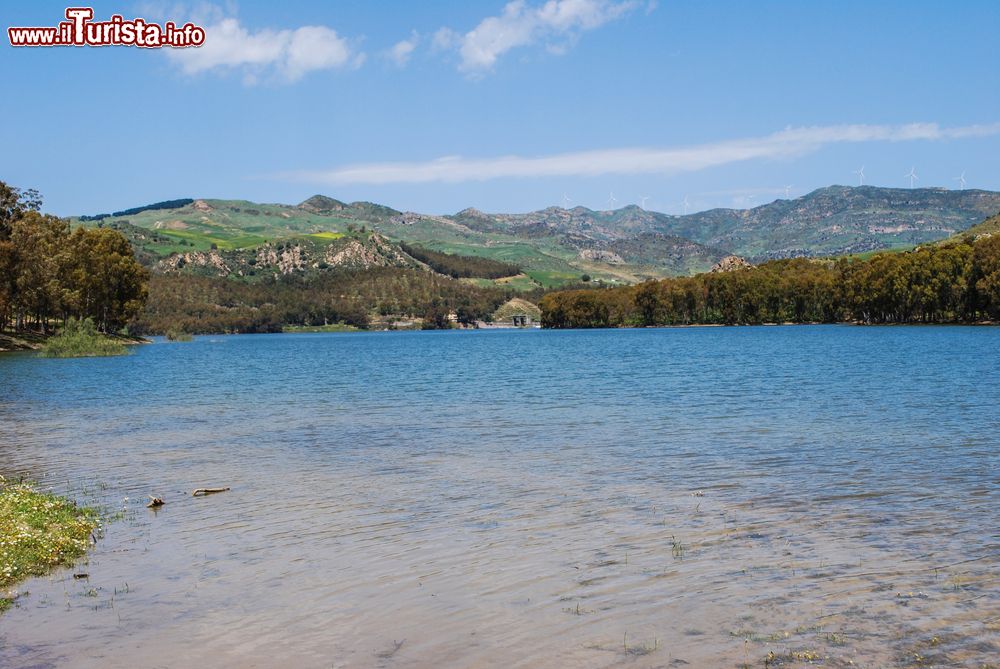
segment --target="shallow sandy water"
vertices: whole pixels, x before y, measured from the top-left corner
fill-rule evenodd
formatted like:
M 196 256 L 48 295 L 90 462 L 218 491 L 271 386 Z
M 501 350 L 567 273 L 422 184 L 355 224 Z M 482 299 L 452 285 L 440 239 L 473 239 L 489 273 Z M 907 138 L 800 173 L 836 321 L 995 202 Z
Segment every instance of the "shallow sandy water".
M 0 358 L 0 378 L 10 391 L 0 405 L 0 471 L 29 473 L 62 492 L 126 510 L 125 519 L 111 525 L 84 565 L 27 583 L 18 607 L 0 618 L 0 665 L 46 667 L 238 667 L 581 666 L 585 667 L 898 666 L 978 667 L 1000 663 L 1000 564 L 997 388 L 999 330 L 981 328 L 754 328 L 603 333 L 494 333 L 203 338 L 191 345 L 155 344 L 124 360 L 69 362 Z M 189 497 L 195 487 L 219 484 L 234 490 L 205 498 Z M 169 503 L 157 513 L 141 507 L 146 493 L 162 494 Z

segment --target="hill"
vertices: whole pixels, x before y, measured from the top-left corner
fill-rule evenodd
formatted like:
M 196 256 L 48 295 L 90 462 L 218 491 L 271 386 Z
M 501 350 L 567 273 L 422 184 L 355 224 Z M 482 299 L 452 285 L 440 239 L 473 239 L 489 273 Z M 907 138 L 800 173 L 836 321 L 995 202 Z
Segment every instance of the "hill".
M 153 269 L 163 274 L 177 273 L 196 274 L 204 276 L 274 278 L 280 276 L 317 273 L 330 269 L 370 269 L 376 267 L 395 267 L 409 269 L 426 269 L 425 265 L 412 257 L 378 233 L 360 234 L 317 233 L 267 243 L 251 248 L 226 250 L 212 249 L 205 251 L 197 250 L 173 254 L 155 263 Z
M 993 236 L 1000 235 L 1000 213 L 952 236 L 938 243 L 943 244 L 964 239 L 970 237 L 974 240 Z
M 797 256 L 829 256 L 910 247 L 943 239 L 966 230 L 1000 211 L 1000 193 L 990 191 L 831 186 L 794 199 L 782 199 L 750 209 L 714 209 L 682 216 L 649 211 L 633 205 L 610 211 L 553 207 L 521 214 L 487 213 L 471 208 L 447 216 L 404 212 L 369 202 L 344 202 L 319 194 L 297 205 L 263 204 L 237 200 L 181 199 L 130 209 L 97 221 L 78 218 L 79 224 L 112 226 L 129 232 L 143 261 L 156 262 L 174 254 L 238 251 L 256 253 L 259 248 L 322 235 L 349 235 L 376 232 L 392 243 L 402 242 L 431 251 L 483 258 L 521 267 L 529 287 L 550 287 L 578 281 L 583 273 L 608 283 L 632 283 L 649 278 L 693 274 L 708 269 L 726 255 L 739 255 L 755 262 Z

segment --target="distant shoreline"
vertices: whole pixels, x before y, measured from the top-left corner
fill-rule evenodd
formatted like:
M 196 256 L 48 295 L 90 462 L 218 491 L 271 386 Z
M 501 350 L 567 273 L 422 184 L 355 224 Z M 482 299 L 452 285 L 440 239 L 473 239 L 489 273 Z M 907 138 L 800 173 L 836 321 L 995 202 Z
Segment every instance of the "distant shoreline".
M 973 322 L 915 323 L 813 322 L 806 323 L 794 322 L 779 322 L 744 324 L 720 324 L 716 323 L 696 324 L 673 324 L 669 325 L 580 328 L 460 328 L 433 330 L 407 329 L 364 329 L 351 327 L 317 326 L 298 326 L 279 332 L 214 332 L 193 334 L 197 337 L 247 335 L 329 334 L 348 334 L 393 332 L 514 331 L 526 330 L 535 331 L 598 330 L 651 330 L 707 328 L 734 328 L 831 325 L 869 327 L 935 327 L 958 326 L 993 327 L 1000 326 L 1000 322 L 987 320 Z M 51 334 L 45 335 L 35 332 L 2 332 L 0 336 L 0 353 L 20 352 L 41 350 Z M 113 339 L 127 345 L 153 344 L 153 339 L 108 335 Z M 160 337 L 165 335 L 150 335 Z
M 533 331 L 606 330 L 613 331 L 632 330 L 636 331 L 645 330 L 706 328 L 731 328 L 801 326 L 838 326 L 885 327 L 1000 326 L 1000 321 L 990 321 L 931 323 L 870 323 L 845 321 L 843 322 L 782 322 L 739 324 L 721 324 L 717 323 L 695 324 L 681 324 L 646 326 L 632 326 L 580 328 L 513 327 L 497 328 L 461 328 L 439 329 L 401 328 L 372 328 L 366 329 L 349 327 L 339 328 L 320 326 L 313 327 L 299 326 L 279 332 L 242 332 L 226 333 L 222 332 L 194 334 L 198 337 L 246 335 L 330 334 L 344 334 L 402 332 L 462 332 Z

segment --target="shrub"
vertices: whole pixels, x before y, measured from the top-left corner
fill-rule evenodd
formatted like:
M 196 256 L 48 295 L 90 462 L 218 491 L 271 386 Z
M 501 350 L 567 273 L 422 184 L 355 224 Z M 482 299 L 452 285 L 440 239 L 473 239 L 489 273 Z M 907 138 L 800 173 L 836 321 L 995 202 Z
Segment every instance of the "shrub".
M 98 332 L 92 319 L 77 320 L 71 317 L 61 332 L 47 341 L 40 354 L 44 357 L 56 357 L 60 358 L 77 357 L 126 355 L 129 350 L 120 342 L 111 339 Z

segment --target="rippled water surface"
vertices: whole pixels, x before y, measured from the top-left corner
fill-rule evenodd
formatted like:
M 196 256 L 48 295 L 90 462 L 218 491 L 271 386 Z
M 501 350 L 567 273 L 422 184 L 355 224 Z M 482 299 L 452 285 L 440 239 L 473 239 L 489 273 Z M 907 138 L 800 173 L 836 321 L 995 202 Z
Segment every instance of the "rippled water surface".
M 583 667 L 900 666 L 1000 666 L 1000 328 L 874 328 L 809 326 L 569 332 L 463 332 L 201 337 L 188 344 L 154 343 L 125 358 L 48 360 L 19 355 L 0 356 L 0 473 L 28 475 L 61 493 L 126 511 L 78 567 L 23 584 L 18 606 L 0 617 L 0 667 Z M 192 499 L 191 490 L 207 486 L 231 486 L 231 492 Z M 162 495 L 168 504 L 156 513 L 143 507 L 146 494 Z

